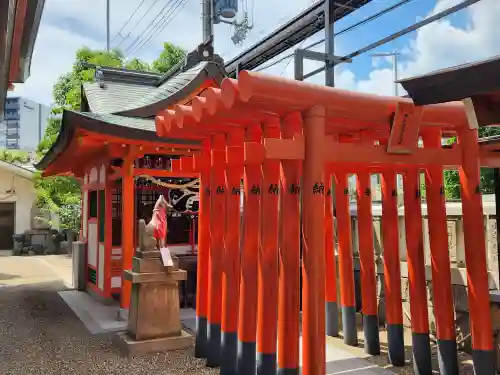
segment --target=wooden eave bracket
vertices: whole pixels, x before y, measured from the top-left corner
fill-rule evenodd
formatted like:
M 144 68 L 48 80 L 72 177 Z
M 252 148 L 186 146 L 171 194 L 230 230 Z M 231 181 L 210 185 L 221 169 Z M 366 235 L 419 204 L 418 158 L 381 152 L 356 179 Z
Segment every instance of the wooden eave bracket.
M 474 104 L 473 100 L 469 97 L 462 100 L 465 110 L 469 129 L 478 129 L 479 127 L 479 123 Z
M 421 106 L 416 107 L 413 103 L 398 103 L 396 109 L 392 123 L 387 148 L 387 153 L 392 154 L 412 154 L 418 147 L 418 139 L 423 109 Z

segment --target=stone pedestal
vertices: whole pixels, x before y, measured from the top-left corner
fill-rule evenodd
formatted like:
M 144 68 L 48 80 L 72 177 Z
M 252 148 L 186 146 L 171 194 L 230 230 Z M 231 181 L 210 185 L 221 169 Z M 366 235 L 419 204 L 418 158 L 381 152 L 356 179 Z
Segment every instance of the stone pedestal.
M 140 355 L 155 352 L 182 349 L 191 346 L 194 338 L 182 330 L 180 319 L 178 281 L 186 280 L 187 275 L 186 271 L 178 269 L 174 258 L 175 269 L 168 273 L 162 263 L 160 252 L 156 251 L 138 251 L 133 259 L 132 270 L 125 273 L 125 279 L 132 282 L 132 291 L 127 332 L 118 335 L 118 340 L 123 351 L 129 355 Z

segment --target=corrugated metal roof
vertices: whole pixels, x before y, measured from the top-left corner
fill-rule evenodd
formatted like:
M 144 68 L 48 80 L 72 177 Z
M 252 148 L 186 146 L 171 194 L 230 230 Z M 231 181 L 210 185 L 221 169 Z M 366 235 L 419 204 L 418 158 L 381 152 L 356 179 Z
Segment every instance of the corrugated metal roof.
M 125 83 L 121 82 L 112 82 L 106 81 L 86 83 L 83 86 L 89 107 L 91 112 L 102 114 L 120 114 L 128 116 L 147 117 L 154 116 L 158 109 L 150 107 L 156 104 L 160 106 L 166 106 L 170 98 L 179 99 L 180 96 L 185 96 L 190 93 L 184 90 L 192 85 L 199 86 L 204 80 L 213 76 L 214 79 L 221 81 L 225 75 L 222 66 L 210 61 L 204 61 L 191 68 L 172 77 L 157 87 Z
M 112 113 L 118 112 L 123 110 L 128 106 L 139 98 L 146 96 L 151 90 L 155 89 L 149 86 L 133 84 L 118 82 L 85 82 L 83 87 L 90 111 L 101 114 Z
M 148 119 L 137 118 L 120 116 L 111 114 L 104 114 L 85 112 L 79 112 L 78 115 L 84 117 L 88 119 L 100 121 L 108 124 L 113 125 L 120 126 L 126 129 L 127 128 L 137 130 L 152 132 L 156 134 L 156 132 L 154 120 Z
M 199 145 L 200 141 L 170 138 L 162 138 L 157 135 L 153 118 L 149 119 L 128 117 L 110 114 L 103 114 L 65 110 L 63 114 L 61 129 L 56 140 L 50 149 L 35 167 L 40 170 L 47 168 L 53 161 L 63 153 L 70 143 L 75 134 L 75 129 L 83 129 L 91 132 L 118 137 L 125 140 L 130 139 L 153 142 L 160 142 L 163 144 L 170 144 Z
M 165 99 L 186 86 L 196 78 L 207 66 L 208 62 L 203 62 L 190 69 L 175 76 L 162 84 L 154 90 L 151 90 L 148 95 L 142 97 L 130 107 L 130 109 L 146 106 Z

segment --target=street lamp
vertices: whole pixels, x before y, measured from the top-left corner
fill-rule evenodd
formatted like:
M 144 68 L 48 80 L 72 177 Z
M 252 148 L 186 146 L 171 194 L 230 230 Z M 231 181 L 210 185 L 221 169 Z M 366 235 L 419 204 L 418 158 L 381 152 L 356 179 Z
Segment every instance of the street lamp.
M 394 94 L 395 96 L 399 96 L 398 91 L 398 71 L 399 67 L 398 66 L 400 53 L 395 51 L 393 52 L 388 52 L 374 53 L 370 55 L 373 57 L 392 57 L 393 59 L 393 65 L 394 85 Z

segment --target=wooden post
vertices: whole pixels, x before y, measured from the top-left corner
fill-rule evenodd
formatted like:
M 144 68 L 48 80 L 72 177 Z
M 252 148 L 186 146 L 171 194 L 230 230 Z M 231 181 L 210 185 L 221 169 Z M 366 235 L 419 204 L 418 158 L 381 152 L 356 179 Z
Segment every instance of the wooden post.
M 300 187 L 301 161 L 284 160 L 280 163 L 282 168 L 281 207 L 281 239 L 279 257 L 280 263 L 278 301 L 278 369 L 280 375 L 299 375 L 300 301 Z M 282 139 L 291 139 L 301 134 L 302 121 L 300 113 L 296 113 L 285 118 L 282 124 Z
M 115 182 L 108 179 L 108 174 L 106 171 L 105 198 L 105 210 L 104 249 L 105 253 L 104 260 L 104 296 L 107 298 L 111 298 L 111 276 L 112 268 L 111 270 L 112 254 L 112 201 L 113 183 Z
M 337 281 L 336 260 L 334 242 L 333 200 L 332 198 L 334 193 L 330 168 L 326 166 L 325 171 L 325 188 L 327 189 L 327 193 L 325 196 L 325 216 L 324 220 L 325 232 L 325 252 L 326 268 L 325 272 L 326 278 L 326 296 L 325 294 L 326 302 L 325 308 L 326 318 L 326 334 L 333 337 L 338 336 L 339 331 L 338 318 L 337 291 Z
M 258 282 L 258 293 L 257 348 L 258 352 L 257 365 L 257 374 L 262 375 L 272 375 L 276 373 L 277 314 L 278 302 L 278 242 L 279 206 L 280 164 L 279 160 L 265 160 L 263 166 L 263 182 L 261 218 L 262 222 L 262 246 L 258 262 L 259 277 Z M 274 119 L 264 123 L 264 138 L 280 138 L 280 119 Z
M 211 207 L 210 211 L 211 215 L 210 224 L 211 241 L 210 248 L 210 262 L 208 310 L 208 326 L 207 367 L 216 367 L 220 366 L 221 360 L 221 328 L 222 298 L 221 294 L 222 286 L 222 276 L 224 264 L 225 212 L 225 163 L 226 157 L 225 152 L 226 144 L 224 135 L 215 135 L 213 138 L 211 161 Z
M 461 185 L 465 252 L 468 286 L 468 295 L 470 314 L 470 324 L 472 336 L 473 356 L 473 362 L 475 373 L 489 375 L 495 373 L 495 359 L 493 347 L 493 336 L 490 312 L 490 304 L 486 255 L 486 248 L 484 228 L 484 220 L 480 187 L 479 152 L 477 129 L 463 129 L 459 134 L 459 143 L 463 153 L 462 160 L 462 165 L 459 172 Z
M 389 359 L 392 365 L 397 366 L 404 366 L 405 362 L 402 309 L 401 286 L 401 278 L 399 258 L 398 214 L 397 203 L 396 175 L 393 171 L 383 171 L 382 176 L 382 227 L 383 247 L 384 269 L 384 284 L 386 303 L 386 316 L 388 336 L 388 345 Z
M 195 347 L 195 356 L 199 358 L 206 358 L 207 354 L 207 330 L 208 298 L 209 292 L 208 288 L 209 272 L 210 228 L 210 193 L 211 189 L 210 172 L 210 139 L 202 141 L 203 147 L 201 154 L 195 156 L 195 169 L 200 172 L 200 187 L 199 191 L 200 197 L 198 219 L 198 240 L 197 263 L 196 311 L 197 327 Z
M 325 375 L 325 342 L 326 338 L 325 325 L 325 255 L 324 246 L 325 242 L 324 223 L 324 193 L 325 137 L 325 119 L 326 111 L 324 107 L 316 106 L 305 112 L 304 127 L 305 156 L 303 171 L 303 182 L 304 188 L 302 196 L 303 227 L 304 243 L 303 253 L 302 316 L 303 321 L 302 338 L 302 375 Z
M 426 197 L 428 213 L 428 221 L 432 272 L 434 313 L 436 322 L 436 333 L 437 339 L 439 368 L 442 375 L 458 375 L 457 349 L 454 316 L 453 296 L 451 282 L 450 259 L 448 245 L 448 229 L 444 191 L 443 170 L 438 166 L 428 166 L 425 173 L 426 189 Z M 437 130 L 429 130 L 422 135 L 425 148 L 441 148 L 441 132 Z
M 225 263 L 223 277 L 222 300 L 222 359 L 220 371 L 221 375 L 237 375 L 238 371 L 237 364 L 237 340 L 240 264 L 240 194 L 241 180 L 243 173 L 244 154 L 243 150 L 244 132 L 242 128 L 228 134 L 226 153 L 227 164 L 225 185 L 226 193 L 226 223 L 225 230 L 226 250 L 224 258 Z
M 497 235 L 496 234 L 497 247 L 497 253 L 496 255 L 497 259 L 500 259 L 500 168 L 494 168 L 493 173 L 494 171 L 494 181 L 495 207 L 496 229 Z M 495 271 L 500 274 L 500 262 L 498 262 L 498 267 Z
M 134 177 L 134 156 L 128 156 L 123 159 L 122 194 L 122 283 L 119 316 L 123 319 L 127 318 L 130 302 L 132 283 L 124 278 L 125 272 L 132 269 L 132 258 L 134 254 L 134 206 L 135 202 L 134 195 L 135 188 Z
M 354 283 L 354 269 L 352 251 L 352 235 L 350 211 L 350 202 L 347 181 L 348 176 L 343 172 L 335 172 L 335 188 L 337 224 L 338 231 L 339 261 L 339 275 L 341 294 L 342 322 L 344 341 L 347 345 L 356 346 L 358 345 L 356 322 L 356 309 Z
M 371 191 L 370 174 L 366 172 L 358 172 L 357 177 L 357 212 L 360 266 L 361 270 L 361 282 L 363 323 L 365 343 L 364 346 L 365 352 L 372 355 L 376 355 L 380 354 L 379 328 L 377 310 L 377 297 L 375 268 L 374 249 L 373 228 L 372 205 Z
M 243 230 L 244 236 L 243 247 L 241 251 L 241 266 L 238 335 L 238 374 L 243 375 L 254 375 L 256 371 L 256 349 L 257 311 L 256 312 L 258 290 L 257 286 L 258 272 L 258 254 L 260 250 L 260 206 L 262 186 L 261 169 L 260 164 L 250 164 L 246 163 L 244 169 L 244 209 Z M 262 142 L 262 131 L 259 125 L 248 129 L 246 137 L 248 142 Z
M 429 335 L 429 324 L 427 302 L 427 298 L 423 236 L 419 173 L 420 172 L 416 169 L 406 171 L 404 175 L 404 198 L 406 241 L 409 287 L 412 336 L 413 367 L 416 375 L 432 375 L 432 370 L 431 353 Z

